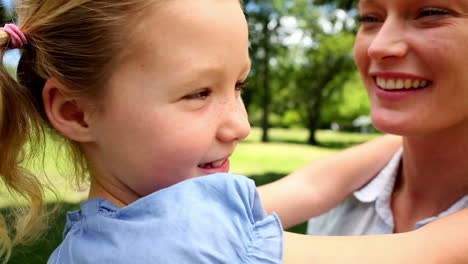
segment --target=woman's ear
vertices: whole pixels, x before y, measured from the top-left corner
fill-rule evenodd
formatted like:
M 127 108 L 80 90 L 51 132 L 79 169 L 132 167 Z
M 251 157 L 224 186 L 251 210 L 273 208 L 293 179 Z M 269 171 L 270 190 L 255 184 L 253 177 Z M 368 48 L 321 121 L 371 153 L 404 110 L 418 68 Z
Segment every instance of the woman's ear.
M 56 129 L 66 137 L 77 142 L 89 142 L 93 140 L 92 135 L 90 131 L 89 122 L 92 110 L 90 104 L 86 104 L 83 100 L 78 100 L 65 92 L 66 90 L 54 79 L 48 79 L 45 84 L 42 95 L 44 103 L 44 107 L 48 118 L 53 127 Z

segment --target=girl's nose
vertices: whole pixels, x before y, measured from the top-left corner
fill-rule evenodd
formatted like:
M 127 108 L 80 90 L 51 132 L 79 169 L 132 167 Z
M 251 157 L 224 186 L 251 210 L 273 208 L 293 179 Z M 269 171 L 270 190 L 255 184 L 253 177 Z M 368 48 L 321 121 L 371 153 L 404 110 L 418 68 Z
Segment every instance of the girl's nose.
M 243 103 L 240 99 L 232 104 L 225 105 L 226 109 L 225 113 L 221 113 L 221 123 L 219 128 L 217 132 L 217 138 L 221 141 L 225 142 L 229 142 L 240 141 L 244 139 L 249 135 L 250 131 L 250 125 L 248 119 L 247 113 Z
M 372 40 L 370 45 L 368 49 L 368 53 L 369 57 L 377 61 L 386 59 L 391 58 L 400 58 L 406 56 L 409 48 L 407 43 L 404 37 L 404 25 L 400 23 L 394 19 L 387 18 L 376 34 Z

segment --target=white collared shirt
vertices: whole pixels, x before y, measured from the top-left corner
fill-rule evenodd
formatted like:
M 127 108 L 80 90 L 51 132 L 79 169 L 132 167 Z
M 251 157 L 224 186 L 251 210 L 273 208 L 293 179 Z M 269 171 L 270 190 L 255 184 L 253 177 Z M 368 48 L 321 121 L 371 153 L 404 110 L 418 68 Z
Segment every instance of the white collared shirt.
M 394 185 L 402 156 L 403 151 L 401 148 L 394 156 L 384 169 L 371 181 L 365 186 L 351 195 L 348 199 L 332 210 L 320 216 L 310 219 L 308 223 L 308 234 L 315 235 L 360 235 L 383 234 L 393 233 L 394 227 L 393 214 L 390 204 Z M 418 221 L 415 226 L 415 230 L 439 218 L 461 210 L 468 207 L 468 195 L 466 195 L 447 210 L 438 215 Z

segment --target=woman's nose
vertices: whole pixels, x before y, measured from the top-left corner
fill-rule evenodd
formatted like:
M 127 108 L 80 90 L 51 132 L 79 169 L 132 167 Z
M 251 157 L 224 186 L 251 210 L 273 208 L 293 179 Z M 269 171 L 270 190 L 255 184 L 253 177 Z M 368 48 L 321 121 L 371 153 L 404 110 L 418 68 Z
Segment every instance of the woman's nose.
M 400 58 L 406 56 L 409 48 L 404 36 L 404 24 L 400 22 L 396 19 L 387 18 L 376 34 L 372 40 L 370 45 L 368 49 L 368 53 L 369 57 L 375 60 L 382 60 L 390 58 Z

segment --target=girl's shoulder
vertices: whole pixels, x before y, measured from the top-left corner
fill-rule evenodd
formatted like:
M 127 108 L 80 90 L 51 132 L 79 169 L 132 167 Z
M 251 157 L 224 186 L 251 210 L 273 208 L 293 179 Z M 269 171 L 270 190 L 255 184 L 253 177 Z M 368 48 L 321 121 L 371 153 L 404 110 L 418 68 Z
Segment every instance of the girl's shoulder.
M 281 263 L 282 253 L 282 226 L 276 214 L 268 216 L 261 205 L 254 182 L 246 177 L 232 174 L 214 174 L 184 181 L 168 188 L 156 192 L 139 200 L 124 208 L 120 208 L 103 199 L 94 199 L 86 202 L 81 206 L 81 210 L 69 214 L 67 227 L 64 241 L 51 258 L 50 263 L 144 263 L 148 262 L 163 263 Z

